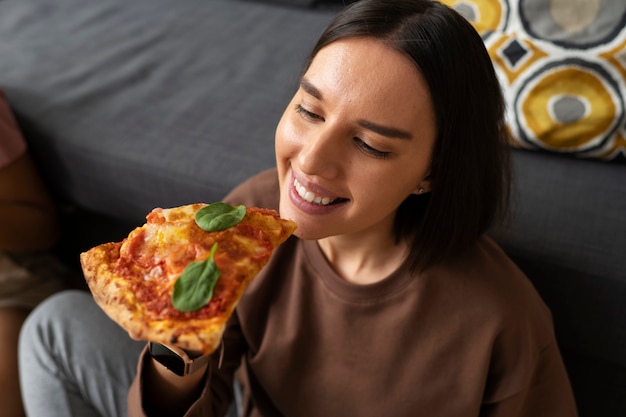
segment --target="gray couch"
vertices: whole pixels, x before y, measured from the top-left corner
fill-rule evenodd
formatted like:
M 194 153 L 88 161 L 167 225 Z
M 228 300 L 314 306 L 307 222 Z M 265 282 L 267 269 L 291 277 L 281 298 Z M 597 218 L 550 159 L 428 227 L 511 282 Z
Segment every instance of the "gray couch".
M 58 253 L 77 267 L 77 253 L 93 245 L 121 238 L 153 208 L 219 200 L 229 189 L 252 174 L 274 165 L 273 142 L 274 128 L 295 87 L 305 55 L 338 7 L 330 2 L 297 1 L 179 0 L 0 0 L 0 88 L 4 88 L 38 164 L 61 206 L 65 235 Z M 516 181 L 514 215 L 509 230 L 493 234 L 527 274 L 552 310 L 557 333 L 583 417 L 616 417 L 626 415 L 626 186 L 626 163 L 593 161 L 532 151 L 514 150 Z

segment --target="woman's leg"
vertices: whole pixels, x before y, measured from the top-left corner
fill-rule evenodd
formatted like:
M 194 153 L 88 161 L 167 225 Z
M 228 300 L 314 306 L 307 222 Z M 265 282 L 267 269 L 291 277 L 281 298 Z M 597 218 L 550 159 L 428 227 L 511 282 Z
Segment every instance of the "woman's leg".
M 80 416 L 122 417 L 127 415 L 127 392 L 136 372 L 136 366 L 139 355 L 145 343 L 132 340 L 124 330 L 106 316 L 93 300 L 89 293 L 82 291 L 65 291 L 52 296 L 37 307 L 25 322 L 20 336 L 19 353 L 20 376 L 24 406 L 29 417 Z

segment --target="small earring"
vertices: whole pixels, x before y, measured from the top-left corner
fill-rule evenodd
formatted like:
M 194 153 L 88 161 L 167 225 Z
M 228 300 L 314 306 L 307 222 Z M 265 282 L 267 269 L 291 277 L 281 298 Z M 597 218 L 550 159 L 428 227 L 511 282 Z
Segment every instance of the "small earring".
M 418 190 L 418 194 L 423 194 L 425 190 L 423 189 L 425 188 L 420 187 Z

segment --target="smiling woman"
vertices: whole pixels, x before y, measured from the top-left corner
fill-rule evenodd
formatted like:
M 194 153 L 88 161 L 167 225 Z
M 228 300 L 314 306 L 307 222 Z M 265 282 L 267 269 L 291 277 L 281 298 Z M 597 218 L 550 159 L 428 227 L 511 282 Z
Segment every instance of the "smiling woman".
M 361 265 L 366 258 L 371 265 L 386 265 L 393 270 L 399 264 L 390 264 L 389 259 L 403 260 L 407 244 L 396 245 L 392 227 L 396 209 L 408 196 L 430 188 L 430 162 L 435 140 L 435 118 L 427 86 L 413 63 L 405 55 L 372 38 L 351 38 L 332 43 L 320 51 L 307 70 L 295 95 L 279 123 L 276 132 L 276 150 L 281 196 L 280 211 L 284 216 L 294 219 L 299 225 L 297 236 L 306 239 L 325 239 L 324 245 L 335 242 L 353 247 L 352 253 L 356 255 L 361 247 Z
M 102 374 L 97 392 L 86 389 L 76 401 L 83 409 L 98 406 L 103 389 L 121 403 L 129 386 L 128 415 L 224 416 L 232 398 L 236 372 L 243 391 L 241 416 L 410 416 L 553 417 L 576 417 L 574 399 L 554 335 L 549 311 L 526 277 L 485 233 L 506 210 L 510 178 L 500 88 L 481 38 L 463 17 L 434 0 L 360 0 L 345 8 L 322 34 L 305 65 L 297 90 L 285 109 L 275 132 L 276 169 L 266 170 L 238 186 L 223 200 L 229 204 L 273 208 L 298 224 L 295 235 L 282 244 L 247 289 L 225 329 L 220 352 L 209 357 L 210 366 L 182 378 L 159 365 L 146 346 L 141 353 L 135 375 L 135 360 L 126 360 L 105 346 L 104 340 L 126 340 L 126 334 L 111 327 L 88 298 L 69 294 L 52 299 L 31 316 L 24 333 L 22 359 L 32 370 L 27 374 L 31 398 L 41 399 L 42 385 L 55 386 L 54 395 L 82 384 L 74 378 L 62 379 L 38 364 L 56 363 L 62 368 L 75 366 L 71 353 L 49 362 L 55 350 L 46 340 L 64 340 L 76 352 L 69 323 L 92 335 L 88 358 L 98 354 L 100 363 L 120 365 L 97 370 L 80 365 L 76 375 Z M 71 321 L 65 305 L 76 303 L 90 320 L 82 325 Z M 127 347 L 129 355 L 137 355 L 137 347 Z M 113 415 L 105 405 L 101 414 Z M 92 327 L 107 335 L 93 334 Z M 57 415 L 71 414 L 62 408 Z
M 510 172 L 507 135 L 504 129 L 502 96 L 488 54 L 474 29 L 459 15 L 451 14 L 445 23 L 429 16 L 433 9 L 422 3 L 413 6 L 424 13 L 405 14 L 401 7 L 396 8 L 383 5 L 386 13 L 362 3 L 337 18 L 320 38 L 305 66 L 309 71 L 314 57 L 327 46 L 341 39 L 373 39 L 388 47 L 388 54 L 395 52 L 417 72 L 423 87 L 421 93 L 412 92 L 413 100 L 421 99 L 433 109 L 412 108 L 420 118 L 412 129 L 422 135 L 418 139 L 422 147 L 428 130 L 433 124 L 436 138 L 432 152 L 425 147 L 422 154 L 429 157 L 428 184 L 421 189 L 424 196 L 409 195 L 400 205 L 394 220 L 394 234 L 397 240 L 407 239 L 411 240 L 411 255 L 413 268 L 420 269 L 441 261 L 466 247 L 496 221 L 505 218 L 509 197 Z M 401 95 L 387 94 L 376 94 L 374 102 L 390 112 L 410 108 L 412 102 L 401 99 Z M 378 63 L 370 71 L 391 83 L 390 78 L 398 81 L 398 89 L 403 91 L 403 83 L 383 70 L 385 63 Z M 359 21 L 353 18 L 358 14 L 363 18 Z M 414 164 L 420 164 L 419 159 L 413 159 Z

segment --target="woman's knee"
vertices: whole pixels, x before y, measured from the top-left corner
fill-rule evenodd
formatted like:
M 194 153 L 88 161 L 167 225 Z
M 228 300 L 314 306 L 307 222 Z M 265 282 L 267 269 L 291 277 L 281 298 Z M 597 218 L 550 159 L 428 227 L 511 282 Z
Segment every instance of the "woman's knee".
M 97 334 L 98 322 L 107 320 L 107 318 L 100 310 L 89 293 L 78 290 L 67 290 L 52 295 L 36 307 L 27 318 L 20 333 L 20 355 L 25 356 L 32 354 L 35 349 L 39 355 L 44 351 L 66 351 L 71 348 L 70 344 L 83 343 L 85 338 L 92 337 Z

